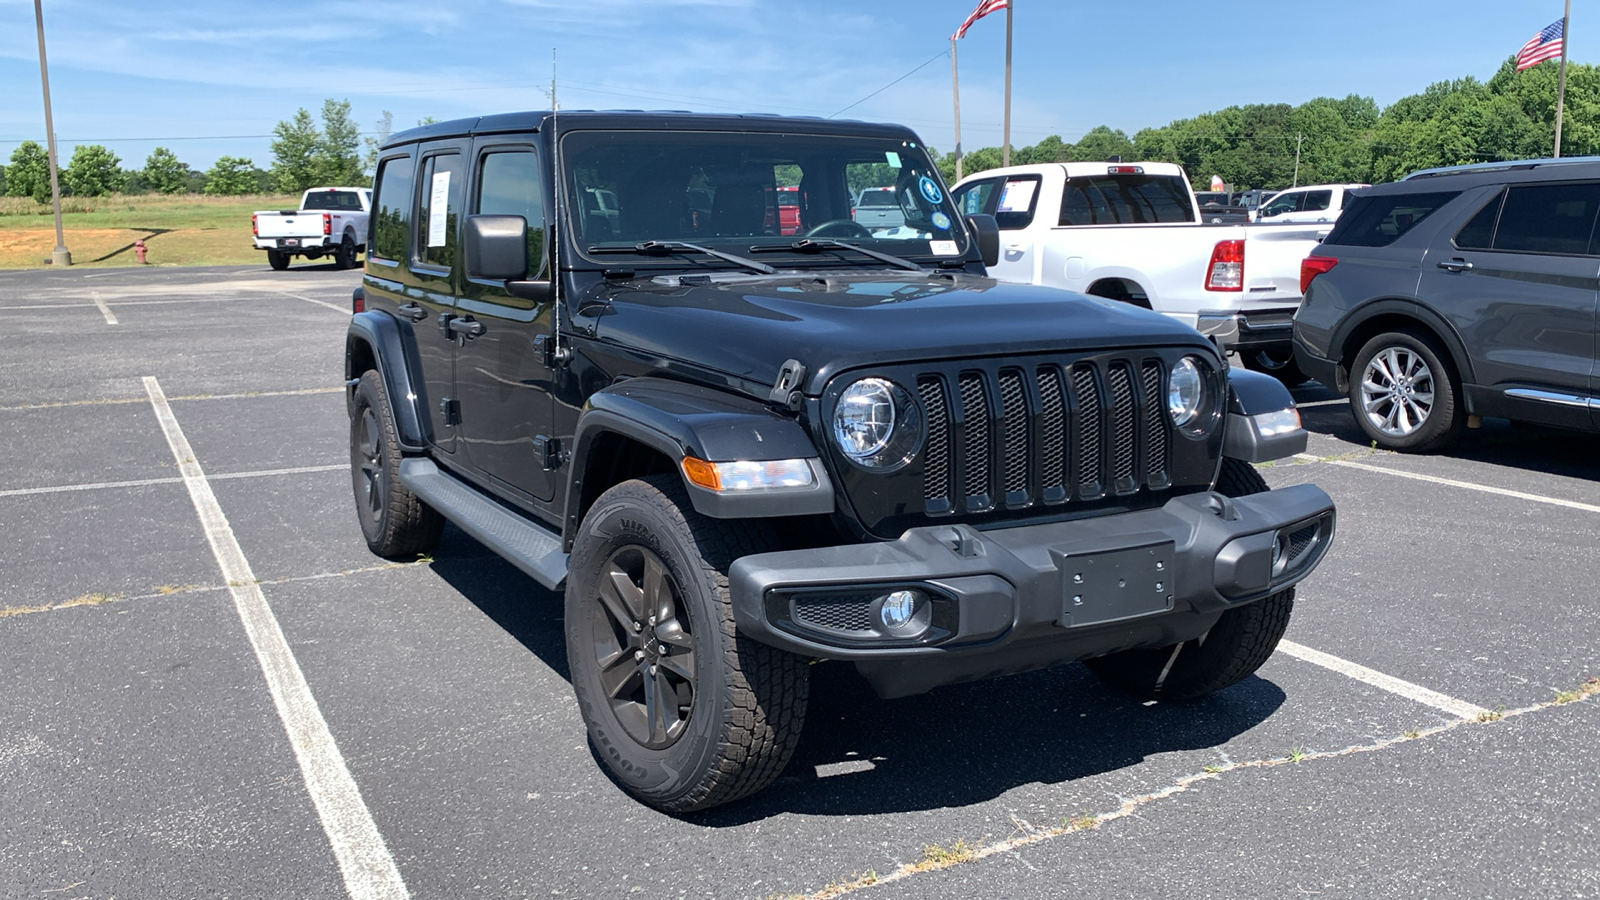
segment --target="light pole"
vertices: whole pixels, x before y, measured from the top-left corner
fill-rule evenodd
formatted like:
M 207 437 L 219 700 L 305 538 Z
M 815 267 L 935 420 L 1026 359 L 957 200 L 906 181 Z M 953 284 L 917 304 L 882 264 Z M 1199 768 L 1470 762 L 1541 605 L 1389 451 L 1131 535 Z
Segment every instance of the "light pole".
M 41 0 L 34 0 L 39 49 L 47 137 L 49 174 L 50 178 L 56 238 L 56 244 L 53 250 L 51 262 L 54 266 L 66 267 L 72 265 L 71 254 L 65 244 L 62 223 L 58 169 L 58 158 L 56 138 L 53 128 L 41 4 Z

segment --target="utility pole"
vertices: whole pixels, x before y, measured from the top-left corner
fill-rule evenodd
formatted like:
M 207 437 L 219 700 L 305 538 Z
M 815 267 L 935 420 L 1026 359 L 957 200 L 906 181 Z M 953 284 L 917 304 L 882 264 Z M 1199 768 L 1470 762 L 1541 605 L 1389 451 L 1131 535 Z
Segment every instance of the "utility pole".
M 952 63 L 952 78 L 954 103 L 955 175 L 955 181 L 962 179 L 963 167 L 961 141 L 961 125 L 957 57 L 957 38 L 953 35 L 950 40 L 950 52 Z
M 1297 132 L 1297 138 L 1296 153 L 1292 183 L 1291 187 L 1296 187 L 1298 184 L 1298 170 L 1300 165 L 1301 151 L 1301 147 L 1303 140 L 1303 133 Z
M 41 0 L 34 0 L 41 72 L 48 151 L 48 163 L 53 205 L 56 244 L 52 253 L 52 265 L 66 267 L 72 264 L 71 255 L 64 241 L 58 172 L 58 157 L 56 137 L 53 127 L 42 16 Z

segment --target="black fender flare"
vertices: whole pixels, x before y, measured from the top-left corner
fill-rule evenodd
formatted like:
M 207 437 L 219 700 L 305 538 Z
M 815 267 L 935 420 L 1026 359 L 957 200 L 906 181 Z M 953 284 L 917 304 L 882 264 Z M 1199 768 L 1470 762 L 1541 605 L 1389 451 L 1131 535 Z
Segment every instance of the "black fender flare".
M 426 394 L 413 378 L 416 368 L 411 365 L 412 356 L 407 339 L 398 322 L 386 313 L 374 309 L 352 315 L 348 329 L 345 359 L 347 399 L 353 402 L 354 386 L 361 373 L 356 370 L 356 346 L 364 344 L 373 359 L 387 392 L 399 442 L 403 450 L 410 452 L 423 452 L 427 447 L 431 423 L 426 410 Z
M 1357 307 L 1346 314 L 1333 332 L 1328 351 L 1337 365 L 1342 367 L 1346 352 L 1346 345 L 1353 334 L 1371 320 L 1386 315 L 1397 315 L 1417 320 L 1441 341 L 1463 383 L 1476 383 L 1474 371 L 1464 343 L 1450 323 L 1426 305 L 1411 299 L 1390 297 L 1370 301 Z M 1360 348 L 1351 348 L 1351 354 L 1358 352 Z
M 698 512 L 714 518 L 758 518 L 832 513 L 834 509 L 834 491 L 816 448 L 801 423 L 754 399 L 698 385 L 654 377 L 640 377 L 619 382 L 589 396 L 575 428 L 566 506 L 569 538 L 583 514 L 584 487 L 596 442 L 605 435 L 617 435 L 650 447 L 670 460 L 682 479 L 682 459 L 690 457 L 713 462 L 808 459 L 814 482 L 806 487 L 743 494 L 711 491 L 683 479 L 686 488 Z
M 1222 456 L 1254 463 L 1284 458 L 1304 452 L 1308 444 L 1309 436 L 1301 426 L 1282 434 L 1263 434 L 1258 426 L 1258 416 L 1292 409 L 1296 406 L 1290 391 L 1274 376 L 1234 367 L 1228 370 L 1228 398 Z

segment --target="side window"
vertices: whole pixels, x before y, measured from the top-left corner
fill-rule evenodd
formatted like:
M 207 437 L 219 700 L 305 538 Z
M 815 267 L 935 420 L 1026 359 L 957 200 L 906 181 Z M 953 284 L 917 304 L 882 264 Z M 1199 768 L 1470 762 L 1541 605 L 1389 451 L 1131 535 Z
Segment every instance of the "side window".
M 462 196 L 462 165 L 460 154 L 430 156 L 425 160 L 418 192 L 415 261 L 430 266 L 452 268 L 456 259 L 457 228 Z
M 538 160 L 534 152 L 527 150 L 502 152 L 491 152 L 482 157 L 479 167 L 478 197 L 476 213 L 491 215 L 514 215 L 523 217 L 527 223 L 529 278 L 537 280 L 546 268 L 544 210 Z M 614 194 L 610 201 L 615 206 Z
M 390 260 L 400 260 L 406 258 L 406 241 L 412 206 L 411 192 L 414 168 L 413 160 L 409 156 L 388 158 L 380 163 L 375 181 L 377 191 L 370 219 L 370 256 Z
M 1331 190 L 1308 191 L 1302 195 L 1303 203 L 1299 210 L 1303 211 L 1324 211 L 1330 208 L 1332 194 Z
M 1287 192 L 1277 196 L 1268 204 L 1261 209 L 1260 216 L 1264 218 L 1299 211 L 1301 207 L 1304 192 Z
M 1508 190 L 1494 235 L 1493 250 L 1565 254 L 1584 254 L 1588 252 L 1600 201 L 1600 184 L 1517 185 Z
M 957 208 L 963 216 L 990 212 L 990 203 L 997 181 L 992 179 L 969 183 L 956 191 L 954 198 Z
M 1453 242 L 1456 248 L 1461 249 L 1487 250 L 1491 248 L 1495 226 L 1505 194 L 1502 190 L 1476 214 L 1468 222 L 1456 235 Z
M 1458 196 L 1460 192 L 1435 192 L 1416 194 L 1391 194 L 1374 197 L 1350 196 L 1345 210 L 1325 240 L 1324 244 L 1378 247 L 1392 243 L 1438 209 Z
M 1005 180 L 998 188 L 999 195 L 994 214 L 1001 230 L 1021 230 L 1032 223 L 1041 179 L 1037 176 L 1022 176 Z

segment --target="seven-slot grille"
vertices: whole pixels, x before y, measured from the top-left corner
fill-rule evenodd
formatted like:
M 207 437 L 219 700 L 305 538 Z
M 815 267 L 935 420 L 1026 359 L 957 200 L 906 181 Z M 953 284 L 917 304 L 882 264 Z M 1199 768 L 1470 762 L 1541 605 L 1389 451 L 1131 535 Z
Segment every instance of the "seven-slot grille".
M 1087 501 L 1169 487 L 1170 423 L 1164 400 L 1165 363 L 1158 359 L 1098 359 L 1066 364 L 1053 363 L 921 374 L 916 385 L 926 418 L 927 434 L 923 457 L 925 507 L 930 514 L 972 513 L 1073 500 Z

